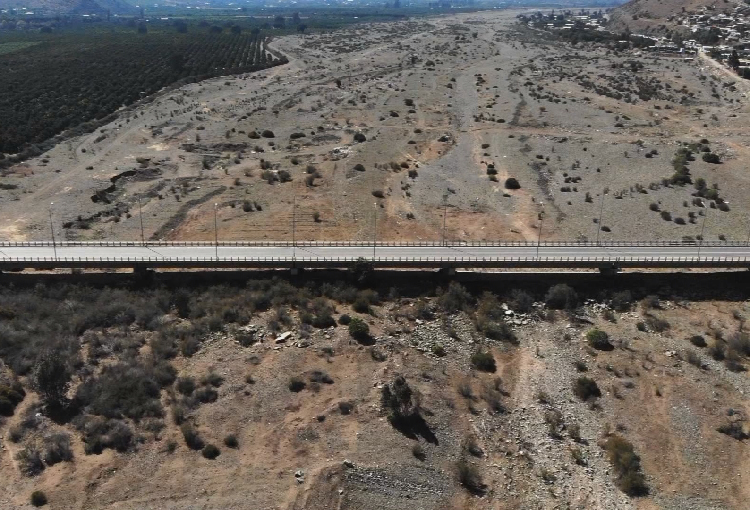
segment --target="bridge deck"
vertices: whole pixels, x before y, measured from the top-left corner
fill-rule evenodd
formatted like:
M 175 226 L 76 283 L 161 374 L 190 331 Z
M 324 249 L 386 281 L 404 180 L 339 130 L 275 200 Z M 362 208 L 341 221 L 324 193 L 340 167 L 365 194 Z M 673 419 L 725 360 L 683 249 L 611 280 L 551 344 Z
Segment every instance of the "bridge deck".
M 675 268 L 750 268 L 750 246 L 737 243 L 718 243 L 692 244 L 665 242 L 596 245 L 581 243 L 480 243 L 441 244 L 437 243 L 404 243 L 369 245 L 362 243 L 221 243 L 136 243 L 132 242 L 64 243 L 39 242 L 35 243 L 0 243 L 0 269 L 48 268 L 111 268 L 134 267 L 161 268 L 326 268 L 347 267 L 362 258 L 381 268 Z

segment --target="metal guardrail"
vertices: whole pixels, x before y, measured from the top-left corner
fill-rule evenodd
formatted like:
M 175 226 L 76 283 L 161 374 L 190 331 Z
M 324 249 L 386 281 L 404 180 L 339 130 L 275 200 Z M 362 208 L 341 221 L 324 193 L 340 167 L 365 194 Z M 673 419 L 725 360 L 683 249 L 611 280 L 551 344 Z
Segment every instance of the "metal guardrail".
M 608 242 L 599 243 L 578 241 L 548 241 L 540 243 L 532 241 L 477 241 L 455 242 L 417 241 L 398 241 L 394 242 L 377 242 L 376 247 L 537 247 L 633 247 L 750 247 L 747 242 L 731 241 L 650 241 Z M 67 241 L 54 243 L 50 241 L 6 241 L 0 243 L 0 247 L 50 247 L 54 245 L 58 247 L 215 247 L 218 243 L 207 241 L 148 241 L 144 243 L 136 241 Z M 282 241 L 219 241 L 218 247 L 312 247 L 372 247 L 374 243 L 365 241 Z

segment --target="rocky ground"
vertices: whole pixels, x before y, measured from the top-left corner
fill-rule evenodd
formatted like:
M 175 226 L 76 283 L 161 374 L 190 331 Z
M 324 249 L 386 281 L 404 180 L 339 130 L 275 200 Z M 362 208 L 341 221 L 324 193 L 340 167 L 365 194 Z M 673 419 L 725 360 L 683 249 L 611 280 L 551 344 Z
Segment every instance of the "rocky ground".
M 292 309 L 290 326 L 278 330 L 277 311 L 253 315 L 246 324 L 228 324 L 203 338 L 192 357 L 179 356 L 172 361 L 180 376 L 220 375 L 217 400 L 197 407 L 192 418 L 205 442 L 219 445 L 222 453 L 213 461 L 186 447 L 179 429 L 168 415 L 153 433 L 138 425 L 142 437 L 132 451 L 85 455 L 79 434 L 70 427 L 74 460 L 57 464 L 30 478 L 19 473 L 17 451 L 62 428 L 40 414 L 23 440 L 13 440 L 11 431 L 36 410 L 33 392 L 3 426 L 0 465 L 4 489 L 0 501 L 4 509 L 25 508 L 31 490 L 43 489 L 52 508 L 191 509 L 223 508 L 294 509 L 461 508 L 742 509 L 748 499 L 748 442 L 717 432 L 718 427 L 734 421 L 747 433 L 748 375 L 712 358 L 712 349 L 741 332 L 750 306 L 744 301 L 691 301 L 666 295 L 624 307 L 605 300 L 587 299 L 576 312 L 552 311 L 540 301 L 521 314 L 512 300 L 501 300 L 493 311 L 516 337 L 515 342 L 492 340 L 476 328 L 485 298 L 461 312 L 447 312 L 445 299 L 429 295 L 399 298 L 394 294 L 362 316 L 345 304 L 336 304 L 335 319 L 347 314 L 365 318 L 373 338 L 360 344 L 340 325 L 319 329 L 301 325 Z M 426 428 L 401 432 L 388 423 L 380 391 L 400 374 L 417 393 Z M 626 438 L 640 457 L 649 494 L 632 498 L 617 487 L 618 477 L 602 445 L 613 433 Z M 460 484 L 456 466 L 462 460 L 475 467 L 487 488 L 475 495 Z M 595 380 L 603 395 L 586 403 L 573 392 L 574 383 L 582 375 Z M 470 359 L 478 349 L 490 352 L 497 363 L 495 372 L 479 371 Z M 327 383 L 310 383 L 300 392 L 289 391 L 290 377 L 307 378 L 317 371 L 327 375 Z M 592 349 L 586 335 L 595 327 L 607 332 L 611 347 Z M 159 322 L 185 328 L 189 322 L 170 313 Z M 236 435 L 239 446 L 229 449 L 221 443 L 226 434 Z M 250 333 L 260 342 L 243 348 L 239 339 Z M 687 340 L 697 334 L 705 338 L 707 347 L 698 347 Z M 172 389 L 161 396 L 166 408 L 175 399 Z
M 658 57 L 594 44 L 571 45 L 516 25 L 515 13 L 504 11 L 466 14 L 353 27 L 330 33 L 291 36 L 274 40 L 272 47 L 290 57 L 290 65 L 253 74 L 209 80 L 157 95 L 149 105 L 123 111 L 118 120 L 86 136 L 67 141 L 41 157 L 12 168 L 3 179 L 10 185 L 0 191 L 0 230 L 5 239 L 49 239 L 49 202 L 57 237 L 68 239 L 140 239 L 140 211 L 146 239 L 212 239 L 215 209 L 221 239 L 291 240 L 295 223 L 298 239 L 372 239 L 376 224 L 378 240 L 438 240 L 446 209 L 448 239 L 516 240 L 536 239 L 540 213 L 545 213 L 544 236 L 549 239 L 593 239 L 601 209 L 603 240 L 696 238 L 700 233 L 704 211 L 693 185 L 672 185 L 673 158 L 683 142 L 720 156 L 721 164 L 704 163 L 701 151 L 688 166 L 693 181 L 703 178 L 708 188 L 717 187 L 717 196 L 707 201 L 706 239 L 746 240 L 750 225 L 747 207 L 747 88 L 706 61 Z M 508 189 L 504 183 L 509 176 L 518 180 L 521 189 Z

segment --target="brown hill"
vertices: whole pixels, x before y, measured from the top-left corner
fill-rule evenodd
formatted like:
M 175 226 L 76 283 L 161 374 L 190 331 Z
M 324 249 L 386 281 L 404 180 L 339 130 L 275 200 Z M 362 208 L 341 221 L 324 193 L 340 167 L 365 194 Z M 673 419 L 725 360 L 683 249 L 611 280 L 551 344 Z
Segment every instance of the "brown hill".
M 613 10 L 611 14 L 611 25 L 613 29 L 622 30 L 629 28 L 632 32 L 647 33 L 658 31 L 664 31 L 674 28 L 676 24 L 673 18 L 681 13 L 698 12 L 705 10 L 713 12 L 730 12 L 738 5 L 743 3 L 735 0 L 725 0 L 718 2 L 711 0 L 633 0 Z

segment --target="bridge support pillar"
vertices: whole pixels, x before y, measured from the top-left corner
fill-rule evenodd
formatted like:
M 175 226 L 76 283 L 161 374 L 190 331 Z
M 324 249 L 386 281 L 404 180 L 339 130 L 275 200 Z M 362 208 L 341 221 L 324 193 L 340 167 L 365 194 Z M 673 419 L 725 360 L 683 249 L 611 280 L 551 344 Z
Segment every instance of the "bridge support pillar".
M 290 270 L 291 277 L 292 276 L 298 276 L 300 273 L 301 269 L 297 267 L 292 267 Z
M 456 275 L 456 269 L 453 267 L 444 267 L 439 270 L 439 274 L 443 276 L 452 277 Z
M 614 265 L 610 265 L 608 266 L 600 267 L 599 270 L 600 274 L 604 275 L 605 276 L 611 276 L 615 275 L 620 272 L 620 268 Z
M 153 271 L 144 264 L 135 264 L 133 267 L 133 273 L 137 278 L 142 279 L 149 279 L 153 275 Z

